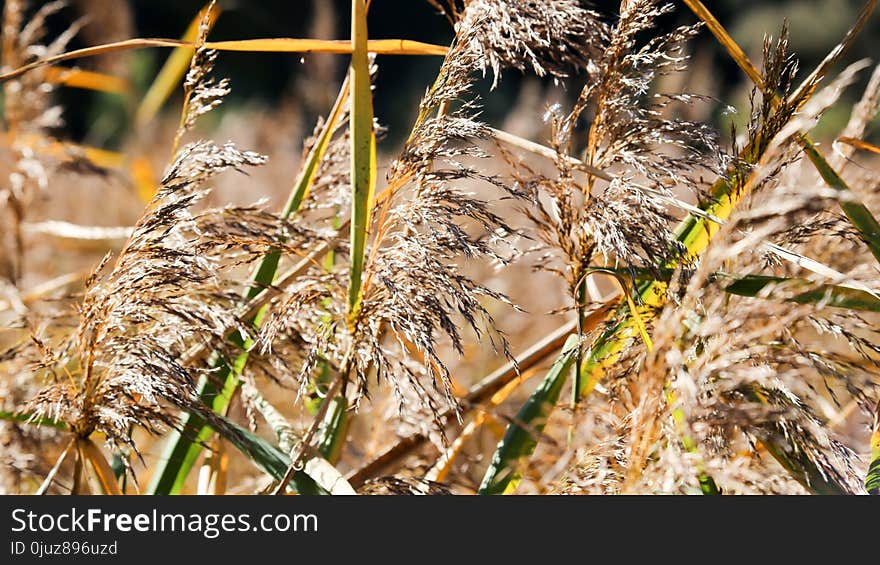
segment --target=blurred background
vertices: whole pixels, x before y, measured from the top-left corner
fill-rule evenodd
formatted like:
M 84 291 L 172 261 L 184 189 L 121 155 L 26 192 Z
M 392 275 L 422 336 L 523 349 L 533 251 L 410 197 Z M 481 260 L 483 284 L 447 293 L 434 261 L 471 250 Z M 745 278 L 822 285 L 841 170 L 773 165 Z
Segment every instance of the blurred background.
M 299 127 L 312 128 L 317 115 L 327 112 L 347 65 L 346 56 L 322 55 L 222 53 L 216 74 L 231 77 L 233 90 L 228 102 L 215 117 L 247 107 L 282 107 L 299 115 Z M 788 20 L 793 48 L 800 58 L 802 72 L 808 72 L 844 34 L 863 3 L 858 0 L 715 0 L 706 3 L 753 59 L 758 61 L 764 34 L 778 35 L 780 22 Z M 300 37 L 343 39 L 349 37 L 348 0 L 220 0 L 221 13 L 210 39 L 221 40 L 266 37 Z M 74 48 L 133 37 L 157 37 L 178 38 L 205 2 L 201 0 L 71 0 L 67 9 L 52 18 L 50 36 L 61 32 L 76 18 L 87 15 L 87 24 L 70 45 Z M 379 59 L 380 70 L 376 86 L 376 115 L 388 129 L 386 144 L 394 145 L 404 137 L 414 117 L 419 99 L 431 82 L 441 61 L 435 57 L 385 57 Z M 131 110 L 112 97 L 76 89 L 61 89 L 62 106 L 77 109 L 66 114 L 66 137 L 92 145 L 118 148 L 130 132 L 126 112 Z M 435 7 L 425 0 L 376 0 L 369 22 L 372 38 L 405 38 L 446 45 L 452 36 L 451 26 Z M 707 32 L 692 45 L 694 68 L 687 85 L 692 91 L 717 96 L 723 103 L 742 108 L 750 85 Z M 563 89 L 546 82 L 509 72 L 493 95 L 484 97 L 485 119 L 496 125 L 511 117 L 510 112 L 520 101 L 527 108 L 575 95 L 578 88 Z M 79 67 L 104 71 L 129 79 L 139 92 L 145 91 L 171 50 L 149 49 L 80 60 Z M 880 45 L 880 14 L 875 13 L 847 60 L 876 56 Z M 846 119 L 847 104 L 840 104 L 841 111 L 829 113 L 819 132 L 836 127 Z M 696 21 L 683 5 L 664 22 L 668 27 Z M 620 2 L 596 0 L 594 7 L 604 13 L 614 12 Z M 858 96 L 858 86 L 848 93 L 850 102 Z M 175 115 L 174 99 L 165 109 Z

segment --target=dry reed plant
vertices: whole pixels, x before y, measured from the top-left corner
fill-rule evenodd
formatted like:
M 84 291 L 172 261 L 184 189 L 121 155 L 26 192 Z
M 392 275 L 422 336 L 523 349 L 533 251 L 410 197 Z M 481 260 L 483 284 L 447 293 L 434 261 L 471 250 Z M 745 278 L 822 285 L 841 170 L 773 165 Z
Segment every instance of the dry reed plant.
M 53 1 L 36 10 L 21 0 L 6 2 L 2 26 L 4 110 L 0 299 L 0 410 L 4 492 L 136 493 L 241 492 L 320 494 L 575 493 L 877 493 L 880 483 L 877 407 L 880 399 L 880 298 L 877 182 L 868 155 L 879 150 L 866 138 L 880 107 L 880 69 L 876 71 L 829 152 L 808 135 L 870 63 L 861 60 L 830 76 L 875 8 L 869 0 L 847 36 L 805 79 L 783 26 L 777 38 L 767 38 L 759 70 L 700 1 L 685 0 L 691 23 L 670 29 L 664 22 L 678 6 L 658 0 L 627 0 L 613 13 L 599 12 L 578 0 L 457 0 L 428 2 L 453 24 L 455 35 L 449 47 L 369 37 L 366 0 L 351 0 L 351 40 L 329 41 L 333 10 L 319 9 L 313 27 L 320 38 L 210 42 L 209 33 L 220 12 L 210 1 L 182 39 L 124 40 L 65 53 L 82 20 L 49 42 L 46 20 L 66 5 Z M 329 111 L 305 141 L 298 175 L 272 194 L 291 188 L 283 208 L 218 201 L 217 195 L 265 193 L 267 154 L 208 139 L 200 118 L 216 110 L 236 85 L 212 72 L 225 51 L 322 52 L 306 76 L 332 78 L 331 57 L 350 58 L 348 73 Z M 56 139 L 62 124 L 53 93 L 59 84 L 132 94 L 109 75 L 53 66 L 82 56 L 160 46 L 175 48 L 139 111 L 141 129 L 177 86 L 184 92 L 179 120 L 159 159 L 81 147 Z M 701 33 L 712 33 L 754 84 L 745 126 L 727 148 L 714 124 L 683 117 L 736 111 L 702 93 L 660 90 L 692 70 L 687 45 Z M 373 115 L 373 84 L 385 53 L 444 57 L 401 149 L 391 157 L 376 148 L 384 130 Z M 51 202 L 68 176 L 123 179 L 146 199 L 134 225 L 113 228 L 31 219 L 37 198 Z M 534 112 L 549 139 L 523 139 L 484 122 L 477 88 L 484 81 L 492 93 L 510 71 L 553 80 L 575 98 Z M 505 326 L 512 319 L 532 320 L 536 292 L 556 293 L 558 329 L 521 351 Z M 57 239 L 89 242 L 87 277 L 50 268 Z M 291 106 L 322 107 L 333 99 L 316 87 Z M 171 155 L 155 184 L 143 169 Z M 537 270 L 559 276 L 558 287 L 544 287 Z

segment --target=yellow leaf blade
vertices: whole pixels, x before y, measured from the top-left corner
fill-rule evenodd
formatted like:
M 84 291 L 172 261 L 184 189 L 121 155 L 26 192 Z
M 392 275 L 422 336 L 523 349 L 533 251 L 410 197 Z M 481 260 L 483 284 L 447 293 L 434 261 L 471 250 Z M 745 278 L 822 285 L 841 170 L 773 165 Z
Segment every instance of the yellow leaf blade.
M 140 156 L 132 160 L 130 172 L 138 195 L 141 200 L 145 204 L 151 202 L 155 195 L 158 187 L 158 180 L 150 162 L 146 157 Z
M 749 77 L 760 90 L 764 90 L 764 81 L 760 72 L 733 38 L 729 35 L 725 29 L 717 19 L 705 6 L 700 0 L 682 0 L 686 5 L 705 23 L 707 27 L 740 67 Z
M 118 482 L 109 464 L 104 456 L 97 447 L 90 439 L 87 438 L 79 442 L 83 454 L 93 467 L 95 474 L 104 492 L 108 495 L 122 495 Z
M 258 39 L 210 42 L 206 43 L 206 47 L 220 51 L 259 52 L 279 52 L 302 53 L 316 52 L 342 54 L 353 53 L 352 42 L 347 40 L 328 40 L 285 38 L 266 38 Z M 392 55 L 425 55 L 444 56 L 448 47 L 409 40 L 399 39 L 385 39 L 383 40 L 369 40 L 366 47 L 367 52 Z
M 77 88 L 123 95 L 130 92 L 130 85 L 126 80 L 106 74 L 73 68 L 49 67 L 46 76 L 50 82 L 73 88 Z
M 875 145 L 855 138 L 849 137 L 840 137 L 835 141 L 849 145 L 855 148 L 875 153 L 880 155 L 880 146 Z
M 125 162 L 125 157 L 122 153 L 98 148 L 59 141 L 43 136 L 31 134 L 19 134 L 15 136 L 7 132 L 0 133 L 0 142 L 10 147 L 13 143 L 26 146 L 38 153 L 61 159 L 68 159 L 80 155 L 99 167 L 115 169 L 121 168 Z
M 205 43 L 207 47 L 221 51 L 277 52 L 348 54 L 353 52 L 351 45 L 347 40 L 324 40 L 277 38 L 269 39 L 230 41 Z M 36 68 L 60 62 L 122 51 L 158 47 L 195 49 L 195 42 L 164 38 L 135 38 L 76 50 L 39 60 L 0 75 L 0 81 L 10 80 Z M 448 47 L 414 41 L 398 39 L 369 40 L 365 52 L 388 55 L 425 55 L 440 56 L 445 55 Z M 250 48 L 243 47 L 241 42 L 252 42 Z

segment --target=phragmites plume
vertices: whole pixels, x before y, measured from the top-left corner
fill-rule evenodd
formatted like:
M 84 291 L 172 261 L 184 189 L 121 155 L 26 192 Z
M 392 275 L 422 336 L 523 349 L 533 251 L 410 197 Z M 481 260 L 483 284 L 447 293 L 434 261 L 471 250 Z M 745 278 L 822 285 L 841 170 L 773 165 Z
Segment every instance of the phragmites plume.
M 439 422 L 439 406 L 431 388 L 441 391 L 447 405 L 458 406 L 452 392 L 450 374 L 440 353 L 441 335 L 459 355 L 464 351 L 459 319 L 479 336 L 487 332 L 494 346 L 507 355 L 507 345 L 483 302 L 487 299 L 509 303 L 509 299 L 465 275 L 462 263 L 482 258 L 504 265 L 514 257 L 509 241 L 516 230 L 492 210 L 492 203 L 460 188 L 464 182 L 479 181 L 499 191 L 506 198 L 523 198 L 507 181 L 486 174 L 467 162 L 490 157 L 478 144 L 490 136 L 487 126 L 475 119 L 477 104 L 469 92 L 476 78 L 490 68 L 498 75 L 505 66 L 559 76 L 582 68 L 602 25 L 576 2 L 549 2 L 556 9 L 527 2 L 506 3 L 503 10 L 492 2 L 474 0 L 457 14 L 456 37 L 440 70 L 438 79 L 422 100 L 417 122 L 388 176 L 388 188 L 373 212 L 372 240 L 367 255 L 362 302 L 356 319 L 348 325 L 345 320 L 343 270 L 314 268 L 278 296 L 263 330 L 264 348 L 269 348 L 283 333 L 299 335 L 296 341 L 311 344 L 311 358 L 317 364 L 319 357 L 344 372 L 351 370 L 357 383 L 356 399 L 367 393 L 369 374 L 391 381 L 402 405 L 415 395 Z M 572 47 L 560 56 L 559 43 Z
M 733 216 L 713 241 L 677 302 L 665 309 L 654 328 L 655 348 L 634 377 L 642 394 L 626 436 L 627 477 L 617 487 L 638 492 L 695 488 L 698 477 L 709 475 L 723 492 L 791 492 L 860 493 L 863 465 L 855 454 L 834 437 L 827 422 L 849 402 L 870 414 L 878 397 L 877 379 L 880 369 L 875 359 L 877 333 L 862 315 L 824 302 L 800 304 L 798 298 L 830 282 L 812 272 L 791 281 L 766 285 L 755 297 L 732 296 L 726 289 L 734 280 L 720 274 L 732 258 L 737 258 L 737 277 L 778 275 L 783 269 L 768 270 L 761 251 L 763 243 L 790 229 L 792 222 L 801 221 L 817 198 L 832 204 L 822 191 L 773 183 L 755 197 L 752 206 Z M 659 439 L 664 456 L 657 460 L 648 456 L 647 438 Z M 782 216 L 769 214 L 783 205 L 800 212 Z M 872 280 L 854 284 L 877 284 L 876 274 Z
M 527 0 L 470 0 L 456 25 L 456 30 L 469 30 L 464 34 L 459 34 L 460 40 L 467 41 L 467 48 L 480 63 L 482 69 L 490 69 L 494 72 L 493 86 L 499 84 L 501 69 L 510 68 L 525 72 L 529 70 L 540 76 L 565 77 L 588 66 L 607 33 L 606 27 L 595 12 L 585 9 L 581 0 L 546 0 L 542 2 Z
M 556 177 L 534 174 L 528 167 L 520 166 L 520 183 L 532 194 L 533 204 L 525 212 L 533 221 L 548 253 L 538 261 L 542 267 L 563 274 L 575 297 L 592 267 L 611 265 L 632 269 L 656 269 L 677 259 L 683 250 L 672 234 L 675 208 L 693 209 L 682 202 L 687 190 L 698 197 L 705 193 L 704 175 L 714 178 L 727 173 L 732 160 L 720 149 L 717 134 L 707 125 L 674 117 L 675 105 L 705 102 L 699 95 L 651 93 L 657 77 L 681 70 L 687 60 L 685 45 L 700 26 L 683 26 L 644 41 L 640 32 L 653 28 L 657 19 L 671 10 L 670 5 L 646 0 L 625 3 L 618 21 L 597 37 L 599 52 L 586 68 L 589 77 L 573 109 L 565 115 L 556 106 L 547 113 L 553 129 L 551 143 L 558 155 Z M 585 145 L 578 145 L 580 122 L 589 119 Z M 559 267 L 553 257 L 560 252 L 564 265 Z
M 199 400 L 195 387 L 200 378 L 212 378 L 212 374 L 192 363 L 191 348 L 209 348 L 226 360 L 238 353 L 228 338 L 234 331 L 246 336 L 250 330 L 240 306 L 243 286 L 236 276 L 239 266 L 260 258 L 272 248 L 296 255 L 324 236 L 287 221 L 256 206 L 198 211 L 198 204 L 208 194 L 208 182 L 228 170 L 242 171 L 266 163 L 265 155 L 239 149 L 231 142 L 220 145 L 207 141 L 197 141 L 183 146 L 165 173 L 156 194 L 112 265 L 109 253 L 86 282 L 85 295 L 77 308 L 80 322 L 68 335 L 41 335 L 35 330 L 31 344 L 18 352 L 30 357 L 47 386 L 23 407 L 34 418 L 44 418 L 65 424 L 79 438 L 87 438 L 94 432 L 104 433 L 111 447 L 135 447 L 131 437 L 132 428 L 139 427 L 155 433 L 175 425 L 177 409 L 198 413 L 222 430 L 223 426 Z M 215 57 L 196 54 L 188 78 L 192 97 L 184 123 L 188 128 L 197 117 L 218 104 L 215 82 L 209 77 Z
M 272 246 L 291 246 L 293 241 L 304 240 L 291 230 L 276 229 L 273 237 L 258 209 L 231 209 L 193 213 L 191 208 L 207 194 L 203 184 L 223 171 L 261 165 L 266 159 L 257 153 L 237 150 L 231 143 L 219 146 L 209 142 L 199 142 L 186 146 L 164 176 L 159 191 L 106 276 L 101 273 L 110 262 L 109 254 L 90 278 L 79 311 L 81 321 L 74 333 L 53 347 L 45 343 L 42 364 L 50 384 L 26 406 L 32 414 L 66 423 L 78 436 L 87 437 L 94 431 L 103 432 L 111 443 L 130 444 L 130 429 L 137 425 L 154 432 L 174 423 L 173 407 L 196 409 L 195 383 L 202 373 L 185 363 L 185 352 L 193 345 L 208 345 L 225 352 L 228 332 L 246 328 L 235 314 L 241 291 L 223 273 L 243 261 L 250 261 Z
M 193 127 L 198 118 L 221 104 L 230 91 L 228 78 L 217 80 L 210 75 L 218 55 L 217 51 L 204 48 L 210 28 L 211 14 L 215 7 L 216 1 L 211 1 L 200 24 L 197 41 L 198 47 L 184 81 L 183 86 L 187 102 L 185 117 L 182 124 L 182 129 L 187 132 Z
M 829 285 L 871 293 L 880 281 L 874 268 L 864 268 L 866 249 L 839 216 L 828 212 L 850 196 L 803 182 L 809 176 L 792 156 L 798 140 L 833 102 L 863 64 L 855 64 L 805 104 L 793 98 L 774 104 L 775 92 L 792 93 L 795 63 L 788 53 L 785 32 L 776 43 L 765 42 L 764 91 L 753 95 L 753 108 L 743 155 L 762 155 L 735 189 L 750 193 L 735 213 L 722 226 L 699 261 L 687 263 L 668 289 L 669 300 L 652 328 L 653 351 L 638 353 L 628 368 L 614 371 L 609 393 L 625 407 L 627 415 L 605 432 L 613 439 L 587 453 L 558 488 L 568 492 L 666 492 L 791 493 L 861 493 L 864 462 L 835 436 L 830 420 L 849 405 L 870 417 L 880 395 L 877 332 L 867 313 L 841 307 L 831 299 Z M 830 243 L 833 249 L 826 265 L 804 255 Z M 756 290 L 747 290 L 743 282 L 760 283 Z M 815 222 L 817 210 L 823 210 L 824 221 Z M 736 276 L 725 272 L 735 262 Z M 812 293 L 820 299 L 804 300 Z

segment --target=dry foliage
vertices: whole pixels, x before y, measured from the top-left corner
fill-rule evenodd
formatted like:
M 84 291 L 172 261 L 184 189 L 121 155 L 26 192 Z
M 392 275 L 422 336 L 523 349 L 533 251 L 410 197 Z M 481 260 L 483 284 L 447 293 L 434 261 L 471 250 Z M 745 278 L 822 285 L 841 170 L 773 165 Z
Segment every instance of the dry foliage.
M 390 164 L 370 215 L 359 307 L 350 308 L 351 114 L 345 80 L 336 112 L 320 120 L 303 146 L 298 207 L 276 213 L 265 200 L 243 204 L 221 200 L 230 193 L 278 197 L 291 185 L 291 171 L 273 162 L 288 149 L 240 150 L 238 143 L 262 145 L 299 116 L 259 116 L 229 130 L 240 142 L 209 142 L 199 119 L 216 109 L 236 85 L 212 75 L 218 52 L 206 48 L 211 18 L 205 16 L 183 85 L 184 106 L 176 128 L 163 124 L 130 145 L 133 153 L 172 156 L 144 207 L 126 187 L 144 176 L 95 163 L 89 153 L 57 139 L 64 122 L 45 66 L 4 82 L 3 181 L 0 186 L 0 431 L 3 492 L 108 491 L 98 458 L 112 460 L 121 492 L 144 491 L 147 479 L 174 472 L 156 462 L 161 443 L 189 440 L 195 416 L 219 434 L 199 460 L 235 492 L 267 492 L 296 473 L 346 475 L 362 494 L 438 494 L 470 492 L 515 467 L 526 493 L 694 493 L 711 486 L 722 493 L 865 492 L 872 416 L 880 397 L 880 336 L 876 330 L 880 283 L 870 239 L 852 208 L 877 209 L 876 162 L 864 161 L 856 143 L 836 143 L 826 163 L 845 186 L 831 186 L 801 151 L 812 144 L 805 136 L 868 64 L 860 61 L 831 77 L 816 72 L 802 86 L 786 30 L 765 42 L 760 81 L 752 91 L 745 127 L 727 148 L 714 124 L 686 118 L 692 105 L 729 113 L 722 99 L 662 88 L 692 70 L 687 47 L 703 26 L 660 27 L 674 6 L 658 0 L 622 1 L 618 14 L 599 13 L 578 0 L 452 0 L 432 3 L 454 24 L 455 35 L 434 82 L 421 101 L 416 122 L 398 153 L 379 157 Z M 475 87 L 482 80 L 495 88 L 508 70 L 551 79 L 573 94 L 531 116 L 547 139 L 522 140 L 483 123 Z M 19 0 L 4 3 L 2 72 L 60 53 L 84 24 L 78 21 L 56 38 L 45 38 L 46 21 L 66 5 L 50 2 L 35 10 Z M 572 390 L 570 408 L 549 413 L 562 395 L 542 397 L 549 410 L 523 422 L 529 377 L 548 366 L 572 331 L 580 337 L 567 369 Z M 127 212 L 121 246 L 102 230 L 101 205 L 85 202 L 56 239 L 46 227 L 66 205 L 59 193 L 76 182 L 103 185 Z M 862 140 L 880 108 L 880 69 L 875 71 L 840 138 Z M 506 457 L 517 430 L 534 442 L 513 464 Z M 305 85 L 305 105 L 324 104 L 326 85 Z M 228 472 L 218 442 L 233 444 L 242 454 Z M 204 391 L 207 383 L 233 396 L 221 409 Z M 268 452 L 290 467 L 286 477 L 263 459 Z M 542 336 L 556 336 L 530 353 L 518 355 Z M 504 428 L 509 429 L 487 472 L 486 465 Z M 88 479 L 84 459 L 93 464 L 98 480 Z M 555 304 L 549 318 L 539 311 L 548 301 Z M 80 449 L 100 438 L 103 450 Z M 266 280 L 267 255 L 277 268 Z M 571 329 L 554 333 L 548 319 Z

